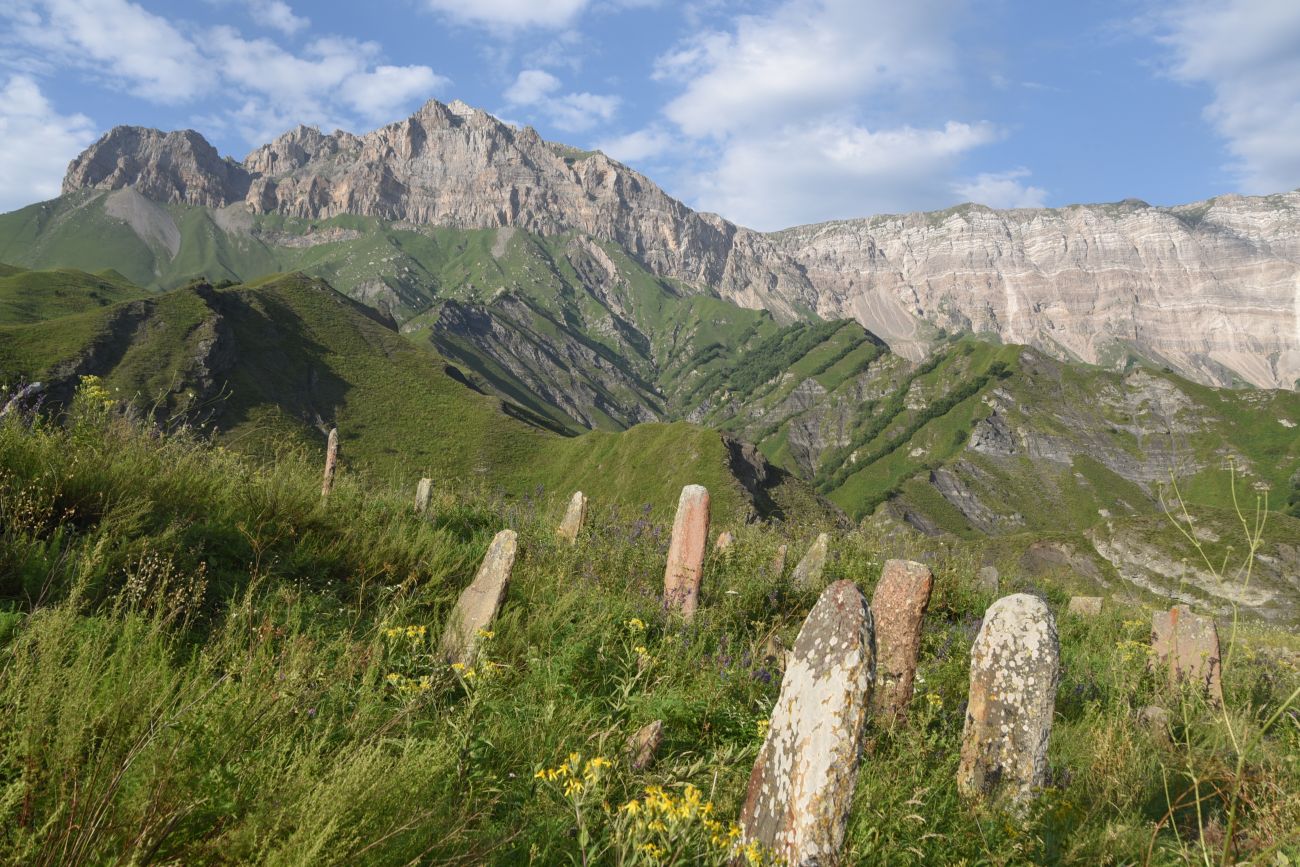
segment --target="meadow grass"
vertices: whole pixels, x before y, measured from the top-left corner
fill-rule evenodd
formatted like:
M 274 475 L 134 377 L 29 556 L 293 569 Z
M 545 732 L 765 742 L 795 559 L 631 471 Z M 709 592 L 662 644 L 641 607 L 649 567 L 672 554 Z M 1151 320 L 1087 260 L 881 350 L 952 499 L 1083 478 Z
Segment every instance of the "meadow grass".
M 426 516 L 415 515 L 409 493 L 349 472 L 322 503 L 318 463 L 298 449 L 258 462 L 179 433 L 165 436 L 115 415 L 107 396 L 85 388 L 63 424 L 10 418 L 0 425 L 0 860 L 6 863 L 557 864 L 724 863 L 732 853 L 732 828 L 779 684 L 781 659 L 816 597 L 770 571 L 777 545 L 789 543 L 792 564 L 822 527 L 797 523 L 741 526 L 729 555 L 708 555 L 700 614 L 688 625 L 663 611 L 659 597 L 668 538 L 662 508 L 628 509 L 593 501 L 587 528 L 573 547 L 554 538 L 565 497 L 504 500 L 489 489 L 441 489 Z M 1300 726 L 1294 713 L 1274 714 L 1300 681 L 1294 648 L 1251 626 L 1226 677 L 1226 714 L 1191 696 L 1172 696 L 1146 665 L 1149 613 L 1115 607 L 1090 620 L 1064 615 L 1064 594 L 1006 574 L 1003 590 L 1044 594 L 1059 618 L 1063 663 L 1046 790 L 1025 815 L 961 802 L 955 784 L 971 644 L 991 597 L 975 589 L 976 556 L 959 546 L 931 560 L 937 580 L 925 628 L 916 697 L 909 718 L 892 729 L 871 723 L 844 853 L 847 863 L 1100 864 L 1214 862 L 1295 863 L 1300 815 Z M 433 654 L 441 626 L 497 530 L 509 526 L 520 533 L 520 552 L 506 603 L 473 669 L 450 669 Z M 913 553 L 907 543 L 859 530 L 837 537 L 825 580 L 852 578 L 869 595 L 885 553 Z M 626 737 L 653 719 L 664 720 L 665 741 L 653 766 L 634 773 L 623 754 Z M 1134 712 L 1155 702 L 1174 710 L 1172 732 L 1144 729 Z M 1224 840 L 1230 798 L 1237 804 L 1233 840 Z

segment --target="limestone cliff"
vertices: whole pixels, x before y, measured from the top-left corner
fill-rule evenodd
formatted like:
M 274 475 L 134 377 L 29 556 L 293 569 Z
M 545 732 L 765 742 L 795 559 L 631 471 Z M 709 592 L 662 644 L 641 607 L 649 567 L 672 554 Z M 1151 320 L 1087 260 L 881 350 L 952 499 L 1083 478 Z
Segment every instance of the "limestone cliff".
M 72 162 L 63 189 L 132 187 L 151 199 L 220 208 L 230 206 L 317 219 L 348 213 L 419 225 L 520 228 L 545 235 L 572 230 L 618 244 L 656 273 L 791 321 L 810 309 L 826 317 L 851 316 L 912 359 L 923 355 L 937 328 L 986 332 L 1058 355 L 1114 367 L 1137 354 L 1202 381 L 1293 388 L 1300 379 L 1300 192 L 1253 198 L 1229 196 L 1170 209 L 1138 202 L 1003 212 L 972 204 L 940 212 L 833 222 L 762 234 L 687 208 L 640 174 L 603 155 L 545 142 L 530 128 L 517 129 L 462 103 L 429 102 L 410 117 L 361 136 L 300 127 L 253 151 L 242 164 L 222 159 L 198 133 L 116 128 Z

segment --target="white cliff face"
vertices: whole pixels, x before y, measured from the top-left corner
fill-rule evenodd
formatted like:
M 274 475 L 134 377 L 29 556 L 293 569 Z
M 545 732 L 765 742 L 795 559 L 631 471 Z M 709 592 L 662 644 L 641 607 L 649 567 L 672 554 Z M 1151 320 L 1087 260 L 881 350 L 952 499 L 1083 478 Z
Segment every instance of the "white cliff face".
M 604 156 L 545 142 L 531 128 L 515 129 L 468 105 L 430 102 L 407 119 L 360 136 L 301 127 L 254 151 L 242 164 L 220 159 L 196 132 L 166 133 L 122 127 L 111 132 L 71 163 L 63 189 L 133 187 L 153 200 L 321 218 L 350 213 L 418 224 L 471 228 L 516 227 L 543 234 L 573 230 L 620 244 L 657 274 L 709 289 L 742 306 L 767 309 L 787 321 L 810 309 L 826 317 L 853 317 L 912 359 L 923 355 L 936 327 L 987 332 L 1062 356 L 1109 366 L 1135 353 L 1202 381 L 1293 388 L 1300 377 L 1300 192 L 1253 198 L 1230 196 L 1165 210 L 1137 202 L 1056 209 L 997 211 L 971 204 L 943 212 L 830 222 L 765 235 L 690 209 L 638 173 Z
M 791 229 L 772 235 L 780 248 L 803 266 L 817 293 L 817 311 L 824 316 L 852 316 L 904 352 L 917 352 L 918 323 L 922 320 L 950 329 L 996 333 L 1003 341 L 1034 345 L 1053 353 L 1107 366 L 1131 352 L 1170 366 L 1202 381 L 1227 384 L 1237 378 L 1259 386 L 1293 388 L 1300 377 L 1300 192 L 1268 197 L 1229 196 L 1172 210 L 1135 202 L 1056 209 L 997 211 L 974 205 L 943 212 L 836 222 Z

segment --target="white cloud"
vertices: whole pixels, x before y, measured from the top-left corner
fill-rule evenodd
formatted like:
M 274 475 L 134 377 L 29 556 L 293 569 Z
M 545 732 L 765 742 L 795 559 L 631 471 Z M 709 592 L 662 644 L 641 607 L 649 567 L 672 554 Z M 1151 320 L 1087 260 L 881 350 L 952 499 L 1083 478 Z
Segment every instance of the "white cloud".
M 309 19 L 296 15 L 288 4 L 282 0 L 246 0 L 249 11 L 254 20 L 261 25 L 277 30 L 290 37 L 310 25 Z
M 1040 208 L 1045 206 L 1046 190 L 1021 182 L 1031 174 L 1028 169 L 1020 168 L 996 173 L 981 173 L 974 178 L 953 184 L 952 190 L 967 201 L 978 203 L 994 208 Z
M 402 110 L 413 103 L 426 101 L 434 92 L 442 90 L 450 83 L 448 79 L 433 72 L 429 67 L 415 65 L 403 66 L 379 65 L 371 71 L 354 74 L 343 82 L 340 88 L 340 94 L 346 104 L 359 114 L 373 121 L 394 121 Z
M 933 117 L 930 95 L 954 81 L 960 60 L 953 34 L 964 4 L 959 0 L 917 0 L 908 4 L 883 0 L 785 0 L 762 15 L 739 15 L 726 30 L 705 30 L 658 58 L 654 78 L 682 87 L 663 112 L 703 156 L 684 179 L 683 188 L 695 204 L 759 229 L 888 211 L 905 211 L 951 205 L 964 158 L 973 150 L 1000 136 L 994 124 Z M 629 138 L 627 146 L 659 144 L 654 138 Z
M 562 87 L 562 82 L 552 74 L 538 69 L 522 70 L 503 95 L 511 109 L 528 109 L 544 117 L 558 129 L 568 132 L 584 131 L 613 118 L 621 101 L 616 96 L 577 92 L 563 94 L 557 93 Z
M 791 125 L 758 138 L 741 137 L 726 144 L 713 168 L 696 176 L 695 197 L 701 207 L 718 212 L 742 224 L 764 230 L 824 220 L 939 207 L 950 203 L 952 195 L 948 180 L 967 151 L 996 139 L 997 131 L 992 125 L 951 122 L 940 128 L 901 127 L 877 131 L 843 120 L 830 119 L 811 124 Z
M 539 69 L 528 69 L 520 72 L 515 81 L 504 93 L 506 100 L 513 105 L 534 105 L 562 86 L 558 77 Z
M 634 163 L 655 158 L 669 152 L 676 145 L 673 136 L 658 126 L 651 126 L 646 128 L 596 142 L 596 147 L 610 156 L 625 163 Z
M 3 13 L 12 21 L 7 41 L 17 42 L 54 56 L 60 61 L 119 82 L 136 95 L 159 102 L 176 103 L 187 101 L 207 89 L 214 76 L 195 44 L 165 19 L 128 0 L 9 0 Z
M 948 31 L 956 0 L 917 0 L 905 4 L 879 0 L 789 0 L 767 16 L 740 15 L 730 31 L 705 31 L 659 58 L 654 72 L 657 79 L 682 82 L 686 89 L 667 106 L 666 115 L 689 134 L 720 136 L 748 126 L 768 126 L 831 110 L 841 110 L 845 102 L 874 91 L 902 92 L 942 78 L 955 63 Z
M 536 26 L 547 27 L 560 27 L 574 19 L 588 4 L 590 0 L 425 0 L 426 5 L 432 10 L 449 16 L 459 21 L 496 28 L 511 29 Z
M 91 120 L 82 114 L 62 115 L 55 110 L 33 79 L 24 75 L 13 75 L 0 90 L 0 165 L 5 169 L 0 174 L 0 212 L 57 196 L 69 161 L 95 139 L 97 133 Z
M 1160 39 L 1173 53 L 1172 75 L 1183 82 L 1207 84 L 1215 95 L 1204 115 L 1226 142 L 1243 193 L 1265 193 L 1291 189 L 1300 184 L 1300 49 L 1300 4 L 1292 0 L 1233 0 L 1213 2 L 1185 2 L 1159 16 Z

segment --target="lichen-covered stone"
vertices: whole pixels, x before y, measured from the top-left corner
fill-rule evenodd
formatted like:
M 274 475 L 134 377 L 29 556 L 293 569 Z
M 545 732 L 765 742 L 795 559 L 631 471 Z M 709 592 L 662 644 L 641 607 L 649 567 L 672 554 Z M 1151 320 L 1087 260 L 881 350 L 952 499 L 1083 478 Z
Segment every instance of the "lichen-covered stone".
M 816 539 L 795 568 L 791 580 L 796 587 L 805 588 L 814 588 L 820 585 L 829 553 L 830 534 L 822 533 Z
M 1167 668 L 1170 685 L 1186 682 L 1198 685 L 1211 701 L 1219 705 L 1223 703 L 1220 648 L 1216 625 L 1212 619 L 1195 614 L 1185 605 L 1178 605 L 1167 611 L 1158 611 L 1153 614 L 1152 645 L 1156 659 Z
M 1059 674 L 1059 643 L 1055 620 L 1045 602 L 1029 594 L 1016 594 L 997 600 L 988 610 L 972 648 L 969 697 L 958 774 L 958 789 L 964 797 L 979 797 L 1005 790 L 1014 801 L 1025 801 L 1046 783 L 1048 745 L 1054 714 L 1055 695 Z
M 682 490 L 674 522 L 664 580 L 664 600 L 667 608 L 678 611 L 687 618 L 692 617 L 697 606 L 703 565 L 709 530 L 710 495 L 707 489 L 699 485 L 688 485 Z
M 827 587 L 806 619 L 788 659 L 779 697 L 772 713 L 769 730 L 751 774 L 740 822 L 745 841 L 756 841 L 791 865 L 820 865 L 834 863 L 838 857 L 853 796 L 875 668 L 874 651 L 875 637 L 871 611 L 860 589 L 846 579 Z
M 876 679 L 872 701 L 873 714 L 896 717 L 905 710 L 912 697 L 923 621 L 933 587 L 933 573 L 925 565 L 912 561 L 890 559 L 885 564 L 871 600 L 871 609 L 876 631 Z
M 558 537 L 563 541 L 573 544 L 583 528 L 587 512 L 588 500 L 584 492 L 576 491 L 571 498 L 562 521 L 557 530 Z
M 1088 597 L 1074 596 L 1069 601 L 1067 611 L 1073 615 L 1088 617 L 1096 616 L 1100 615 L 1102 608 L 1102 597 Z
M 461 594 L 447 621 L 440 644 L 440 651 L 446 662 L 472 665 L 475 660 L 481 631 L 489 628 L 504 601 L 517 551 L 517 536 L 514 530 L 502 530 L 495 536 L 473 581 Z
M 636 771 L 643 771 L 650 767 L 653 763 L 663 739 L 663 731 L 664 725 L 662 720 L 656 720 L 644 726 L 627 739 L 625 748 L 631 768 Z
M 426 512 L 431 502 L 432 490 L 432 479 L 426 477 L 419 480 L 417 487 L 415 502 L 415 506 L 416 512 L 422 514 Z

